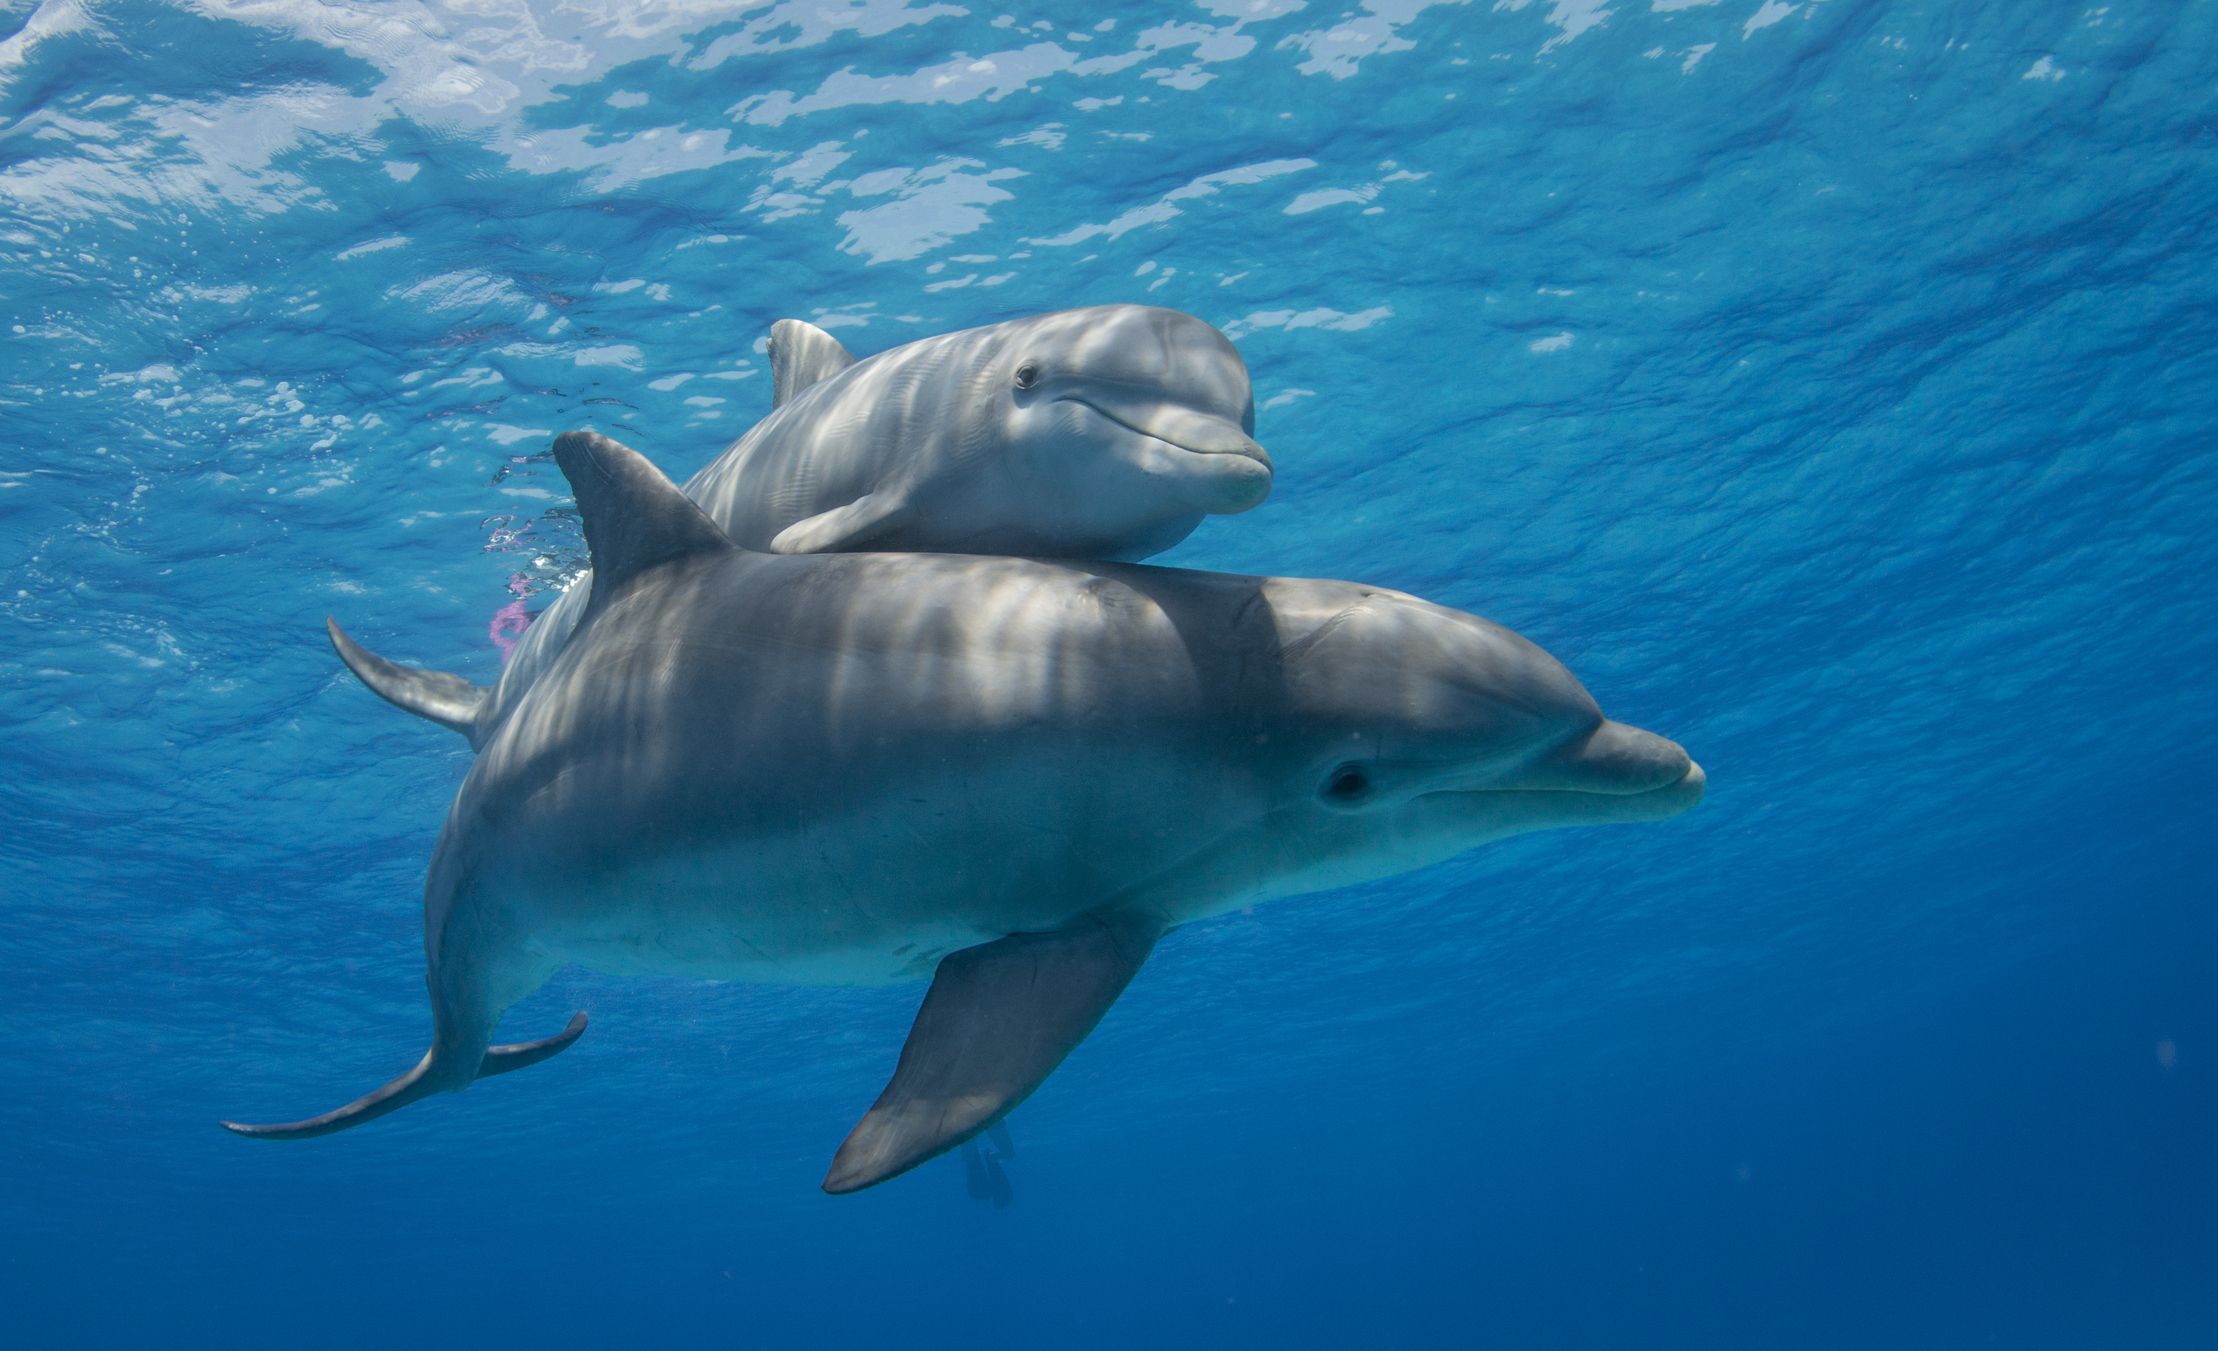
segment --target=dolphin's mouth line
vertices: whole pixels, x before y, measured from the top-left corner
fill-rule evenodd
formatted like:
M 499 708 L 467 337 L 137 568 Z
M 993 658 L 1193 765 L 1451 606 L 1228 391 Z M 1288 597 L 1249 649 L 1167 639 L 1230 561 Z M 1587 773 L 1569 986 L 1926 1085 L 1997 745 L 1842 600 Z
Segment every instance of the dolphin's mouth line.
M 1246 444 L 1217 447 L 1201 447 L 1186 444 L 1140 425 L 1099 404 L 1075 395 L 1064 395 L 1061 399 L 1085 407 L 1117 425 L 1136 434 L 1196 455 L 1233 455 L 1260 462 L 1267 462 L 1261 448 L 1242 432 L 1237 424 L 1228 419 L 1216 419 L 1206 414 L 1200 415 L 1219 421 L 1239 435 Z
M 1690 761 L 1686 770 L 1672 782 L 1618 792 L 1605 789 L 1554 787 L 1535 787 L 1508 785 L 1462 788 L 1441 788 L 1413 795 L 1413 800 L 1434 797 L 1476 797 L 1492 795 L 1579 797 L 1625 802 L 1684 791 L 1689 787 L 1690 781 L 1699 778 L 1706 787 L 1706 775 L 1701 772 L 1698 764 Z

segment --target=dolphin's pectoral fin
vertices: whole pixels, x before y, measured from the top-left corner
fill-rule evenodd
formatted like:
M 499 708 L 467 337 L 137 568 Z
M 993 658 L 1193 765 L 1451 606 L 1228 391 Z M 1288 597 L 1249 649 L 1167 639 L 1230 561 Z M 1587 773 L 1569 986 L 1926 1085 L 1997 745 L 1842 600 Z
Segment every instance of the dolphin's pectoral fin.
M 399 708 L 454 730 L 476 745 L 479 715 L 492 691 L 447 673 L 399 665 L 362 648 L 332 619 L 327 617 L 327 629 L 331 642 L 344 663 L 373 692 Z
M 781 407 L 804 390 L 855 364 L 856 358 L 836 339 L 819 327 L 803 321 L 789 319 L 776 322 L 772 327 L 768 347 L 773 377 L 773 409 Z
M 555 1035 L 529 1042 L 490 1046 L 482 1061 L 476 1077 L 484 1078 L 532 1066 L 551 1058 L 566 1049 L 580 1037 L 588 1024 L 586 1014 L 581 1011 L 574 1014 L 563 1031 Z
M 783 554 L 805 554 L 848 551 L 864 548 L 883 535 L 909 521 L 911 508 L 890 495 L 872 492 L 848 504 L 796 522 L 778 533 L 771 542 L 772 551 Z
M 822 1187 L 832 1194 L 851 1192 L 883 1181 L 973 1138 L 1026 1098 L 1090 1031 L 1136 974 L 1162 930 L 1155 921 L 1129 916 L 1088 917 L 1054 932 L 1014 935 L 952 954 L 941 962 L 887 1087 L 840 1148 Z

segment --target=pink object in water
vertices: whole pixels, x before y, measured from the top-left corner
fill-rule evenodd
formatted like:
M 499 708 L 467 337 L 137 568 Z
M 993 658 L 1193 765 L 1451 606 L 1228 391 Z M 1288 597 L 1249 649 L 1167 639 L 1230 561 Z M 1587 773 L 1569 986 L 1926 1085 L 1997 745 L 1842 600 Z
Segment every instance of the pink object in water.
M 526 611 L 525 598 L 530 592 L 529 578 L 524 574 L 515 572 L 509 580 L 508 589 L 515 598 L 495 612 L 489 624 L 489 638 L 500 649 L 503 663 L 511 657 L 519 639 L 531 622 L 532 616 Z

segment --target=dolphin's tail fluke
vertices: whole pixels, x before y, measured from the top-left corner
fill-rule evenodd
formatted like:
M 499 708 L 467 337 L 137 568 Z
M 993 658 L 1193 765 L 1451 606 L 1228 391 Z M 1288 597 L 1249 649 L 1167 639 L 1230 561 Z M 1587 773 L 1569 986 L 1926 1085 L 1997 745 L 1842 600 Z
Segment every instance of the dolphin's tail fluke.
M 430 1080 L 437 1052 L 427 1052 L 417 1066 L 378 1089 L 344 1106 L 311 1118 L 280 1124 L 246 1124 L 226 1120 L 219 1123 L 226 1129 L 238 1134 L 259 1138 L 305 1139 L 341 1131 L 395 1111 L 437 1091 Z
M 375 693 L 400 708 L 458 732 L 475 745 L 478 737 L 480 714 L 492 692 L 448 673 L 399 665 L 360 647 L 333 619 L 327 618 L 327 629 L 334 648 L 347 667 Z
M 533 1066 L 553 1057 L 566 1049 L 581 1036 L 587 1025 L 587 1016 L 583 1011 L 575 1012 L 563 1031 L 553 1036 L 533 1041 L 492 1046 L 486 1052 L 476 1077 L 483 1078 Z
M 470 1080 L 442 1082 L 447 1077 L 435 1074 L 439 1053 L 436 1047 L 411 1070 L 362 1098 L 319 1116 L 282 1124 L 249 1124 L 227 1121 L 219 1123 L 228 1131 L 256 1138 L 303 1139 L 334 1133 L 373 1120 L 443 1090 L 464 1087 Z M 586 1015 L 579 1011 L 560 1034 L 534 1041 L 488 1047 L 472 1079 L 486 1077 L 535 1065 L 559 1053 L 577 1040 L 587 1025 Z

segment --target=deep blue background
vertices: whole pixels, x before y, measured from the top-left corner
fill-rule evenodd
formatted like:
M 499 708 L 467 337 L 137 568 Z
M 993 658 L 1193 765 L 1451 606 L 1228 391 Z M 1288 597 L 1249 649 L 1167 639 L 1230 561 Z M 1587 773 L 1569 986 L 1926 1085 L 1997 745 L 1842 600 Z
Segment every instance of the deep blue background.
M 2201 1347 L 2218 1343 L 2218 778 L 2218 4 L 1827 0 L 1380 0 L 1091 10 L 1077 27 L 947 3 L 367 6 L 0 4 L 0 1341 L 23 1346 L 814 1346 Z M 887 1074 L 919 991 L 761 989 L 564 974 L 508 1024 L 530 1037 L 589 1007 L 594 1030 L 561 1061 L 346 1135 L 288 1148 L 226 1137 L 212 1123 L 320 1111 L 403 1069 L 423 1045 L 419 875 L 467 751 L 345 677 L 318 633 L 326 612 L 393 657 L 492 679 L 501 606 L 542 603 L 582 553 L 546 442 L 591 423 L 688 475 L 768 406 L 760 338 L 777 317 L 813 317 L 859 351 L 1033 311 L 1120 299 L 1176 305 L 1226 328 L 1250 361 L 1279 488 L 1254 514 L 1210 523 L 1166 562 L 1395 584 L 1509 623 L 1568 661 L 1612 714 L 1683 740 L 1712 774 L 1711 800 L 1677 822 L 1523 838 L 1387 884 L 1295 901 L 1174 934 L 1096 1035 L 1015 1118 L 1014 1207 L 974 1203 L 951 1160 L 854 1199 L 818 1195 L 824 1161 Z

